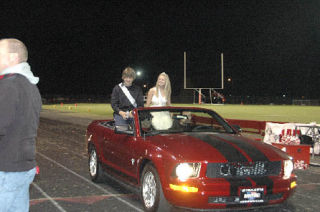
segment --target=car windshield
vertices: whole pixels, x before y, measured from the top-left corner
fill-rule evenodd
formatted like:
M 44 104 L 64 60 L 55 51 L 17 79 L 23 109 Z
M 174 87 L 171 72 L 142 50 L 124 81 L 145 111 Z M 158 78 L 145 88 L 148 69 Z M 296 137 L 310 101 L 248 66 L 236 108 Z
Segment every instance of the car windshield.
M 138 114 L 139 116 L 139 123 L 142 134 L 149 135 L 153 135 L 163 133 L 170 133 L 193 132 L 205 132 L 228 133 L 235 133 L 231 126 L 226 123 L 220 116 L 211 110 L 183 109 L 169 108 L 171 109 L 161 109 L 139 110 Z

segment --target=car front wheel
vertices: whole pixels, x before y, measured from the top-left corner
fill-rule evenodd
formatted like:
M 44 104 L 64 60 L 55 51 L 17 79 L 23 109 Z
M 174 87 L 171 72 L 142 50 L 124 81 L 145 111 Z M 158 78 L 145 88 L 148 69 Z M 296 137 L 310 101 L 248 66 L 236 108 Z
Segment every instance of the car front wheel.
M 143 170 L 141 180 L 141 197 L 143 204 L 145 210 L 150 212 L 151 211 L 170 211 L 170 205 L 165 198 L 162 189 L 161 183 L 159 177 L 155 168 L 151 164 L 147 164 Z
M 89 155 L 89 159 L 88 163 L 89 167 L 89 173 L 92 181 L 99 183 L 99 182 L 103 182 L 104 178 L 103 177 L 103 173 L 100 162 L 99 163 L 98 156 L 96 150 L 94 146 L 92 146 Z

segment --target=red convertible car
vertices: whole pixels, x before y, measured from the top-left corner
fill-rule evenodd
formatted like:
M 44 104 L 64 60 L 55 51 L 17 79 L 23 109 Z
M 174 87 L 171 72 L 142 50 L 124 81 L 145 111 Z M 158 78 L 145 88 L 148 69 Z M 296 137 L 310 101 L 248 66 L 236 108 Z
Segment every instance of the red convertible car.
M 104 173 L 134 187 L 140 192 L 141 200 L 146 211 L 167 211 L 172 207 L 178 207 L 203 210 L 218 208 L 251 208 L 279 204 L 285 201 L 295 190 L 297 178 L 292 172 L 293 168 L 292 158 L 280 150 L 270 145 L 243 137 L 237 127 L 229 125 L 225 120 L 212 110 L 200 108 L 178 107 L 151 107 L 134 109 L 132 125 L 116 126 L 113 120 L 100 120 L 94 121 L 87 127 L 87 143 L 89 158 L 89 172 L 93 182 L 100 182 L 104 180 Z

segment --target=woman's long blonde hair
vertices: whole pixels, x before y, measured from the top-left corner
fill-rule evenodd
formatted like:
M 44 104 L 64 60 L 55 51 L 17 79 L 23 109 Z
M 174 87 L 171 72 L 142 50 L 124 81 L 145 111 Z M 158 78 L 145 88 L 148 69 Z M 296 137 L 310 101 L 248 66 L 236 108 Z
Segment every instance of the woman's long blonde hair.
M 159 77 L 162 76 L 165 78 L 165 85 L 164 89 L 165 93 L 165 97 L 167 101 L 167 103 L 171 102 L 171 85 L 169 77 L 165 72 L 161 72 L 163 73 L 160 73 L 157 79 L 156 86 L 156 91 L 155 95 L 158 97 L 159 90 L 158 81 Z

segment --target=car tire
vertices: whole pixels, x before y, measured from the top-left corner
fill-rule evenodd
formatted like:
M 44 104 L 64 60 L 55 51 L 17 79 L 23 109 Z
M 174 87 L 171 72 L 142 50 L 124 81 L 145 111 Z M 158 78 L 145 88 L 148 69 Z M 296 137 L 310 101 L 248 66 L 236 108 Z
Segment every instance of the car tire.
M 154 166 L 150 164 L 147 164 L 144 168 L 141 177 L 141 185 L 140 194 L 141 198 L 145 211 L 151 212 L 158 211 L 170 211 L 171 207 L 171 206 L 168 202 L 164 196 L 162 189 L 161 183 L 157 172 Z
M 96 150 L 94 146 L 91 146 L 89 154 L 88 167 L 89 165 L 89 173 L 92 181 L 98 183 L 103 182 L 104 180 L 102 166 L 101 168 L 101 163 L 99 162 L 98 157 Z

